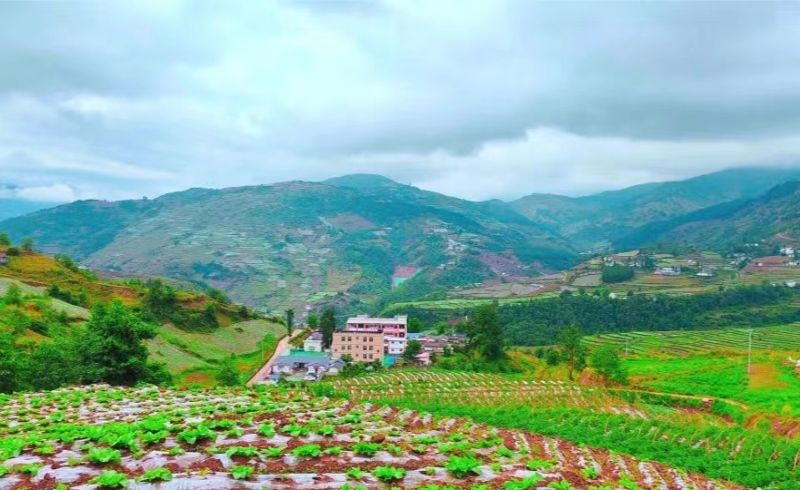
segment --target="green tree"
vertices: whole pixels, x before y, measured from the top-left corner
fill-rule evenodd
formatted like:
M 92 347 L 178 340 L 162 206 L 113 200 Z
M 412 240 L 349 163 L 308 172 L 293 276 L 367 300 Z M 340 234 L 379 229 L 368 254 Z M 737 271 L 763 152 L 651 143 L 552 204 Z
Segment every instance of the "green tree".
M 148 350 L 142 341 L 153 338 L 156 334 L 156 326 L 143 321 L 118 300 L 114 300 L 108 305 L 99 303 L 93 307 L 90 319 L 87 323 L 81 350 L 81 363 L 83 367 L 83 377 L 86 382 L 105 382 L 116 385 L 132 385 L 149 379 L 153 366 L 148 365 Z
M 8 305 L 13 305 L 18 306 L 22 305 L 22 301 L 23 297 L 22 292 L 20 288 L 16 283 L 12 283 L 8 288 L 4 296 L 4 303 Z
M 561 352 L 561 357 L 567 364 L 569 371 L 569 379 L 573 380 L 574 373 L 582 371 L 585 367 L 585 352 L 582 343 L 582 333 L 580 328 L 576 325 L 571 325 L 563 330 L 558 337 L 558 341 Z
M 611 266 L 604 266 L 602 269 L 601 278 L 604 283 L 614 283 L 623 282 L 632 279 L 634 275 L 634 268 L 617 264 L 616 264 Z
M 20 247 L 23 251 L 28 252 L 32 252 L 34 247 L 34 244 L 33 239 L 29 237 L 24 237 L 20 243 Z
M 0 393 L 7 393 L 15 391 L 21 388 L 20 383 L 20 368 L 21 360 L 19 348 L 14 344 L 14 340 L 12 336 L 4 332 L 0 331 Z
M 418 340 L 410 340 L 407 344 L 406 348 L 403 354 L 403 358 L 407 361 L 414 361 L 415 357 L 422 351 L 422 343 Z
M 335 313 L 332 307 L 328 307 L 323 311 L 320 323 L 320 327 L 323 338 L 323 349 L 327 349 L 331 347 L 332 343 L 333 335 L 336 329 Z
M 288 334 L 291 337 L 293 331 L 294 323 L 294 317 L 295 313 L 293 309 L 290 308 L 285 311 L 285 322 Z
M 497 361 L 505 358 L 503 338 L 503 332 L 497 310 L 497 304 L 495 302 L 477 306 L 474 310 L 471 329 L 473 334 L 474 344 L 478 347 L 485 358 L 490 361 Z
M 312 330 L 317 330 L 319 326 L 319 318 L 317 314 L 313 313 L 310 313 L 307 320 L 308 327 Z
M 415 333 L 420 332 L 424 329 L 424 325 L 422 321 L 418 318 L 413 317 L 408 319 L 408 325 L 407 325 L 409 333 Z
M 177 296 L 175 290 L 171 287 L 165 284 L 159 279 L 152 279 L 147 281 L 146 286 L 145 299 L 144 303 L 148 310 L 156 319 L 163 320 L 167 319 L 174 313 L 177 308 Z
M 236 368 L 234 358 L 232 354 L 231 356 L 222 360 L 216 370 L 215 375 L 216 378 L 219 383 L 224 386 L 236 386 L 241 384 L 241 375 Z
M 589 363 L 591 367 L 595 369 L 605 380 L 621 384 L 627 384 L 628 378 L 627 372 L 622 365 L 618 352 L 613 346 L 601 346 L 593 351 L 590 357 Z
M 9 246 L 11 245 L 11 241 L 8 234 L 4 232 L 0 232 L 0 246 Z

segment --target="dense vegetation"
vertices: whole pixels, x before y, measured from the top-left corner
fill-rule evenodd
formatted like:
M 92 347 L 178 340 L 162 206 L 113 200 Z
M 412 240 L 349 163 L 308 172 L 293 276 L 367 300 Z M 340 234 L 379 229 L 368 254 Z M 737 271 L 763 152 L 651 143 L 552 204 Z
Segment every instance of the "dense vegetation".
M 602 269 L 602 281 L 605 283 L 620 283 L 632 279 L 634 275 L 634 268 L 617 264 L 609 266 L 604 266 Z
M 70 325 L 68 320 L 61 315 L 56 314 L 44 303 L 38 304 L 42 320 L 52 338 L 38 343 L 25 343 L 22 335 L 26 328 L 30 328 L 35 320 L 25 313 L 29 304 L 20 296 L 18 289 L 10 288 L 0 302 L 0 316 L 10 328 L 0 328 L 0 392 L 8 392 L 41 389 L 52 389 L 71 384 L 87 384 L 101 382 L 122 385 L 132 385 L 142 381 L 160 383 L 169 381 L 170 377 L 162 366 L 148 362 L 148 352 L 142 341 L 155 337 L 156 326 L 146 322 L 133 312 L 117 301 L 107 304 L 99 303 L 93 307 L 89 321 L 84 326 Z

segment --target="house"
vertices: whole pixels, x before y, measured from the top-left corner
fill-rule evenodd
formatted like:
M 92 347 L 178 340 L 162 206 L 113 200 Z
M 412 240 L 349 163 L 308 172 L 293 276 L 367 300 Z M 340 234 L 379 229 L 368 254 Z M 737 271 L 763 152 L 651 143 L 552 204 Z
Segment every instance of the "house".
M 415 361 L 419 364 L 423 366 L 429 366 L 432 362 L 431 357 L 431 353 L 427 352 L 421 352 L 415 356 Z
M 4 252 L 0 252 L 0 265 L 7 265 L 9 260 L 7 254 Z
M 347 354 L 351 358 L 353 362 L 371 362 L 378 361 L 382 363 L 384 358 L 385 347 L 384 334 L 379 330 L 375 330 L 369 331 L 364 329 L 358 330 L 345 330 L 334 332 L 331 350 L 331 354 L 334 359 L 340 359 Z
M 380 332 L 383 336 L 384 354 L 399 355 L 404 352 L 407 344 L 407 329 L 408 319 L 407 315 L 399 315 L 392 318 L 386 318 L 370 317 L 367 315 L 359 315 L 348 318 L 344 331 L 359 332 Z
M 284 355 L 277 357 L 272 366 L 271 365 L 270 381 L 275 382 L 283 377 L 292 380 L 317 381 L 326 375 L 338 374 L 344 364 L 343 360 L 333 358 L 326 354 L 318 352 L 307 352 L 294 350 Z
M 700 271 L 696 274 L 697 277 L 704 278 L 709 278 L 714 277 L 714 270 L 710 267 L 702 267 Z
M 681 273 L 681 269 L 678 265 L 674 267 L 659 267 L 655 270 L 654 274 L 658 275 L 667 276 L 679 276 Z
M 790 257 L 794 257 L 795 255 L 795 249 L 792 247 L 787 246 L 785 247 L 781 247 L 780 250 L 780 254 L 786 256 Z
M 440 355 L 444 353 L 445 348 L 453 349 L 457 347 L 463 347 L 466 343 L 466 336 L 462 334 L 445 335 L 409 334 L 411 340 L 415 340 L 419 341 L 423 352 Z
M 638 249 L 633 251 L 623 252 L 613 255 L 603 257 L 604 265 L 610 266 L 615 265 L 621 265 L 633 267 L 643 267 L 644 263 L 644 258 Z
M 310 352 L 323 352 L 323 338 L 322 333 L 318 331 L 314 331 L 304 340 L 303 347 L 305 351 Z

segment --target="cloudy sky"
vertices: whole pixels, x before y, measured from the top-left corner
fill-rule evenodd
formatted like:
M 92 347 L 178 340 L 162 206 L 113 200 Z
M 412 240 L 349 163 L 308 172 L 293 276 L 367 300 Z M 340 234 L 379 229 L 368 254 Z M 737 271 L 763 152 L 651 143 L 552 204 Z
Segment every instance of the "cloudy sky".
M 733 166 L 800 165 L 800 2 L 625 2 L 377 1 L 187 2 L 158 0 L 153 2 L 1 2 L 0 16 L 0 196 L 53 201 L 92 198 L 116 199 L 156 195 L 195 186 L 216 187 L 326 178 L 352 172 L 380 173 L 402 182 L 471 199 L 510 198 L 534 192 L 582 194 L 649 181 L 682 178 Z

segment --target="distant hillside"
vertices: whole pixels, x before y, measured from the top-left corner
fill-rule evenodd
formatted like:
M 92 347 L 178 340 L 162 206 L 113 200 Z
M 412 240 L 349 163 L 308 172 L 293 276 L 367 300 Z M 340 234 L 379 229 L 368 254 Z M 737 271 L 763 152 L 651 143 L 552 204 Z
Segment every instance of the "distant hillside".
M 243 307 L 229 302 L 224 296 L 176 289 L 164 284 L 157 287 L 135 280 L 102 280 L 90 271 L 80 268 L 65 257 L 54 258 L 21 250 L 18 255 L 10 255 L 8 264 L 0 265 L 0 298 L 15 284 L 26 297 L 25 302 L 17 308 L 0 302 L 0 332 L 14 332 L 21 347 L 30 342 L 37 343 L 62 334 L 61 330 L 84 322 L 90 315 L 90 308 L 99 302 L 120 301 L 149 321 L 161 325 L 157 337 L 148 342 L 151 359 L 166 363 L 168 369 L 182 381 L 206 382 L 216 362 L 234 354 L 243 373 L 251 374 L 262 360 L 262 349 L 274 348 L 274 341 L 286 334 L 284 325 L 257 316 Z M 272 340 L 264 344 L 265 334 L 273 334 Z M 8 247 L 0 246 L 0 252 L 8 253 Z M 160 300 L 155 302 L 156 292 Z
M 95 269 L 127 275 L 158 275 L 193 281 L 202 281 L 229 293 L 233 299 L 255 307 L 281 308 L 318 302 L 370 300 L 390 290 L 393 267 L 408 264 L 423 270 L 414 281 L 455 285 L 503 275 L 528 275 L 573 264 L 573 248 L 556 233 L 523 217 L 502 202 L 475 203 L 413 188 L 378 176 L 356 175 L 331 180 L 326 183 L 296 182 L 215 190 L 195 189 L 166 195 L 157 199 L 113 202 L 82 201 L 0 222 L 0 228 L 15 237 L 32 236 L 39 248 L 50 253 L 65 251 Z M 418 289 L 426 294 L 433 286 Z
M 615 241 L 615 245 L 621 248 L 658 244 L 688 244 L 703 248 L 718 248 L 771 238 L 779 234 L 788 237 L 800 237 L 800 181 L 790 181 L 774 187 L 762 195 L 751 199 L 743 199 L 710 207 L 669 220 L 648 224 Z
M 727 170 L 680 181 L 644 184 L 616 191 L 612 191 L 576 198 L 544 194 L 532 194 L 511 203 L 513 208 L 530 219 L 553 226 L 561 235 L 575 240 L 576 245 L 588 248 L 610 244 L 631 233 L 636 229 L 650 223 L 666 221 L 704 208 L 736 200 L 753 198 L 782 183 L 800 177 L 800 169 L 767 169 L 744 168 Z
M 36 202 L 20 199 L 4 198 L 0 198 L 0 220 L 20 216 L 42 209 L 55 205 L 51 203 Z

